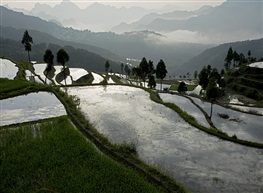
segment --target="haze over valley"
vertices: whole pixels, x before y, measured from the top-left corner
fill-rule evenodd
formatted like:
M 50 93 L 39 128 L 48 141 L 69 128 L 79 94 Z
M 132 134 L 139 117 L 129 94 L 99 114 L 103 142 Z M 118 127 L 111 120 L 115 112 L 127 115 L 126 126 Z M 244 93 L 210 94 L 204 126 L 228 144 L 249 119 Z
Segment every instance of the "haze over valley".
M 59 46 L 64 46 L 68 45 L 78 48 L 84 49 L 117 63 L 126 62 L 126 58 L 133 58 L 140 61 L 143 56 L 156 63 L 162 58 L 167 65 L 169 74 L 178 76 L 188 70 L 182 70 L 185 63 L 189 63 L 193 57 L 197 56 L 206 50 L 221 44 L 238 41 L 240 42 L 262 38 L 262 1 L 256 1 L 251 2 L 231 0 L 218 2 L 211 5 L 205 2 L 201 4 L 186 2 L 184 7 L 179 3 L 174 2 L 164 3 L 146 3 L 123 4 L 117 1 L 112 5 L 106 4 L 102 2 L 84 2 L 77 5 L 74 1 L 64 0 L 62 2 L 51 5 L 44 2 L 35 3 L 33 7 L 28 8 L 21 6 L 23 3 L 17 3 L 12 11 L 7 3 L 13 4 L 4 0 L 2 4 L 6 7 L 1 7 L 2 21 L 1 26 L 2 30 L 1 37 L 12 39 L 19 41 L 21 38 L 17 30 L 22 29 L 34 30 L 32 33 L 46 33 L 39 38 L 34 38 L 35 43 L 52 43 L 56 42 Z M 220 68 L 219 63 L 222 62 L 221 68 L 223 68 L 224 57 L 227 51 L 225 49 L 223 54 L 216 53 L 212 58 L 217 58 L 202 65 L 213 65 Z M 251 51 L 256 58 L 261 57 L 258 53 L 262 52 L 262 47 L 252 47 Z M 199 70 L 203 66 L 194 66 L 197 64 L 191 63 L 193 69 L 190 73 L 193 74 L 193 70 Z M 53 41 L 55 37 L 58 41 Z

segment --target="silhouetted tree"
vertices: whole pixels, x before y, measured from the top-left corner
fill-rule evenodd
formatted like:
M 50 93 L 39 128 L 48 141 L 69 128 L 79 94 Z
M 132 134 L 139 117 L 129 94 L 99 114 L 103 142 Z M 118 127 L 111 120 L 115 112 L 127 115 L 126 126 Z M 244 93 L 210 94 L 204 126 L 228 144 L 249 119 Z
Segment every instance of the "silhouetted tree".
M 47 49 L 49 50 L 46 50 L 45 55 L 43 57 L 44 62 L 48 63 L 47 64 L 47 66 L 45 70 L 46 75 L 45 82 L 46 84 L 46 80 L 49 73 L 52 69 L 53 65 L 53 63 L 54 55 L 53 55 L 51 50 Z
M 132 70 L 132 76 L 133 74 L 136 78 L 137 80 L 138 82 L 138 80 L 142 75 L 142 69 L 139 67 L 133 67 Z
M 155 70 L 153 63 L 153 61 L 149 60 L 148 64 L 149 66 L 149 74 L 151 75 L 155 74 L 156 71 Z
M 177 90 L 179 93 L 183 93 L 187 91 L 187 87 L 184 81 L 180 82 L 180 83 Z
M 207 69 L 205 65 L 201 71 L 200 70 L 199 77 L 199 85 L 200 85 L 203 87 L 201 88 L 205 90 L 208 84 L 209 78 L 209 74 Z
M 240 59 L 239 54 L 235 51 L 234 50 L 233 57 L 234 65 L 236 68 L 237 64 L 236 63 L 240 61 Z
M 156 83 L 155 79 L 153 75 L 149 75 L 148 78 L 149 79 L 148 86 L 150 88 L 155 88 L 156 87 Z
M 146 78 L 149 73 L 149 66 L 147 61 L 145 57 L 143 57 L 139 65 L 140 69 L 141 67 L 141 72 L 140 77 L 143 81 L 144 82 L 144 86 L 145 88 L 145 84 Z
M 128 66 L 129 65 L 125 65 L 124 70 L 126 74 L 127 77 L 126 78 L 129 76 L 130 76 L 131 71 Z
M 167 73 L 166 66 L 163 60 L 161 59 L 158 63 L 156 67 L 156 78 L 160 79 L 161 81 L 161 91 L 162 89 L 162 82 L 164 78 L 165 78 Z
M 220 97 L 220 89 L 217 87 L 216 80 L 213 76 L 210 80 L 209 78 L 209 82 L 208 85 L 206 89 L 206 96 L 209 101 L 210 99 L 211 105 L 210 116 L 209 116 L 211 120 L 213 108 L 211 107 L 213 107 L 213 103 L 216 99 Z
M 187 77 L 189 80 L 190 75 L 189 71 L 188 73 L 187 71 Z
M 227 72 L 231 67 L 231 63 L 233 59 L 233 51 L 231 46 L 228 51 L 227 55 L 225 59 L 225 68 Z
M 123 62 L 122 64 L 121 62 L 121 74 L 123 74 L 124 66 Z
M 107 60 L 105 64 L 105 70 L 107 74 L 110 66 L 110 64 L 108 60 Z
M 196 70 L 194 73 L 194 78 L 197 79 L 198 73 Z
M 24 32 L 24 33 L 22 41 L 21 41 L 25 48 L 25 49 L 28 53 L 28 58 L 30 65 L 31 63 L 30 55 L 31 47 L 32 42 L 33 44 L 33 39 L 29 34 L 27 30 Z
M 69 56 L 65 50 L 64 49 L 60 49 L 57 53 L 57 62 L 63 66 L 63 71 L 65 84 L 66 86 L 66 72 L 65 63 L 69 61 Z M 68 72 L 69 74 L 69 69 Z
M 252 61 L 251 60 L 251 51 L 249 49 L 248 54 L 248 62 Z

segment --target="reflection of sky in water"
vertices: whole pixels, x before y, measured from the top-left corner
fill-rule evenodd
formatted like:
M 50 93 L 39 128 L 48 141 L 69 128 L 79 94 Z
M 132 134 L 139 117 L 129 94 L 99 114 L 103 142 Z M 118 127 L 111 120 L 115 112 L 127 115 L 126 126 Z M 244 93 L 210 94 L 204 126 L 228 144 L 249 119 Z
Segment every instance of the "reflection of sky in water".
M 240 112 L 225 108 L 218 105 L 213 105 L 213 111 L 212 120 L 215 126 L 219 129 L 225 132 L 230 136 L 236 135 L 239 139 L 242 139 L 256 142 L 263 143 L 263 117 L 261 116 L 253 115 Z M 199 99 L 192 97 L 193 100 L 200 106 L 209 114 L 210 114 L 210 110 L 211 106 L 210 103 L 204 102 L 203 102 Z M 227 114 L 229 117 L 229 119 L 224 119 L 218 116 L 218 114 Z
M 67 115 L 63 105 L 60 102 L 53 94 L 45 92 L 40 92 L 38 93 L 29 93 L 31 94 L 16 97 L 2 100 L 0 101 L 1 105 L 1 119 L 0 126 L 24 122 L 31 121 L 48 118 L 55 117 L 63 115 Z
M 0 78 L 3 78 L 14 79 L 18 70 L 18 69 L 13 62 L 9 61 L 10 60 L 2 59 L 0 57 Z
M 192 104 L 190 100 L 184 97 L 180 97 L 182 96 L 168 94 L 160 93 L 160 96 L 164 102 L 170 102 L 175 104 L 183 110 L 190 114 L 192 116 L 196 119 L 198 123 L 206 127 L 210 128 L 210 126 L 207 122 L 204 115 L 203 114 L 197 107 Z
M 149 94 L 143 90 L 135 88 L 122 86 L 108 86 L 105 88 L 101 86 L 95 86 L 91 87 L 72 87 L 68 89 L 69 94 L 76 95 L 80 98 L 81 105 L 81 109 L 98 131 L 104 134 L 112 141 L 116 143 L 120 143 L 124 141 L 134 143 L 141 159 L 160 168 L 187 186 L 194 192 L 258 192 L 262 187 L 263 150 L 245 147 L 240 145 L 225 141 L 209 135 L 191 126 L 187 123 L 176 113 L 168 108 L 149 100 Z

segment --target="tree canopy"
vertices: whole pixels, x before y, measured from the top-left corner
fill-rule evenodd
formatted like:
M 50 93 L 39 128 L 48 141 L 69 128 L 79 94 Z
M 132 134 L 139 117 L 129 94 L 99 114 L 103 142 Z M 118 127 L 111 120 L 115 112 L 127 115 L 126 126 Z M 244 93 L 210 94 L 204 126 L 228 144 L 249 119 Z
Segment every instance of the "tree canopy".
M 47 79 L 47 77 L 53 66 L 53 62 L 54 56 L 51 50 L 48 49 L 48 51 L 47 49 L 43 57 L 44 62 L 48 63 L 47 64 L 47 66 L 45 70 L 46 75 L 46 79 Z M 46 82 L 46 80 L 44 81 Z
M 108 72 L 110 65 L 109 61 L 107 60 L 105 64 L 105 71 Z
M 66 72 L 65 63 L 69 61 L 69 56 L 65 50 L 64 49 L 60 49 L 57 53 L 57 62 L 63 66 L 63 71 L 65 84 L 66 86 Z
M 25 49 L 28 53 L 28 58 L 30 64 L 31 62 L 30 56 L 29 52 L 31 51 L 31 44 L 33 44 L 33 39 L 29 34 L 27 30 L 24 32 L 24 34 L 22 40 L 23 41 L 21 41 L 25 48 Z
M 166 66 L 163 60 L 161 59 L 158 63 L 156 67 L 156 78 L 161 79 L 161 91 L 162 89 L 162 80 L 165 78 L 167 73 Z

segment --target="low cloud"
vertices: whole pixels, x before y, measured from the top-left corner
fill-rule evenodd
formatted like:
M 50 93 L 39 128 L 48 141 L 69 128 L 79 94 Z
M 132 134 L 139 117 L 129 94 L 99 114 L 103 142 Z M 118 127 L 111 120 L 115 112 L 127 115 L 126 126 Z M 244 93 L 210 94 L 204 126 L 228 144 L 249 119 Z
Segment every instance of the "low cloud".
M 175 31 L 161 34 L 164 36 L 158 36 L 152 35 L 154 34 L 149 35 L 147 40 L 152 42 L 156 44 L 172 44 L 180 42 L 195 43 L 210 43 L 210 42 L 209 38 L 204 36 L 201 34 L 200 33 L 186 30 L 179 30 Z

